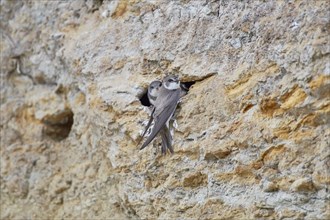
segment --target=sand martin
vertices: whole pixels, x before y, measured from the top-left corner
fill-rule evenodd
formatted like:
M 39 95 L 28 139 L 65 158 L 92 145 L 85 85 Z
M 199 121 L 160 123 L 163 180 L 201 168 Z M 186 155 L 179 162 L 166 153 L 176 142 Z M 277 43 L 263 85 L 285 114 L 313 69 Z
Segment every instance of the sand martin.
M 149 86 L 148 87 L 147 95 L 150 103 L 151 105 L 151 115 L 147 124 L 145 130 L 140 139 L 138 142 L 137 146 L 138 146 L 143 138 L 147 132 L 153 121 L 153 114 L 155 109 L 154 105 L 159 93 L 160 89 L 162 85 L 162 82 L 158 80 L 151 82 Z
M 155 102 L 159 94 L 160 89 L 162 85 L 162 82 L 158 80 L 155 80 L 157 81 L 153 81 L 149 86 L 148 89 L 148 93 L 147 93 L 149 101 L 152 106 L 155 106 Z
M 154 103 L 154 108 L 152 116 L 155 122 L 155 124 L 149 136 L 145 142 L 141 147 L 140 150 L 146 147 L 155 137 L 159 133 L 161 134 L 162 142 L 162 154 L 166 154 L 167 147 L 173 154 L 172 142 L 172 138 L 169 129 L 169 122 L 172 117 L 174 113 L 180 98 L 181 94 L 180 82 L 176 76 L 171 75 L 164 78 L 157 98 Z

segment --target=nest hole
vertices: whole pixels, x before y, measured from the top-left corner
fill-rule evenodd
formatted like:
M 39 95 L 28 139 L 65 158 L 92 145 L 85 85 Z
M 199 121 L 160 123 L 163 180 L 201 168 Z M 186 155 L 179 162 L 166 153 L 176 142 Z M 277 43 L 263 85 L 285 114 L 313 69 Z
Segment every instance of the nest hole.
M 48 117 L 43 120 L 44 127 L 43 128 L 43 135 L 52 139 L 56 141 L 60 141 L 68 137 L 70 133 L 74 121 L 73 119 L 74 115 L 72 111 L 70 109 L 66 109 L 68 110 L 63 111 L 58 114 L 52 115 Z

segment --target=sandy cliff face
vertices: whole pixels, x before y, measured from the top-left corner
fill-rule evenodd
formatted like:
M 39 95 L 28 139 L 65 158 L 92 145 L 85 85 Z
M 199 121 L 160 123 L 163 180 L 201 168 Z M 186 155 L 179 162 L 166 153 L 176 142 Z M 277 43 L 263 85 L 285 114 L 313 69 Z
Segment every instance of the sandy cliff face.
M 188 1 L 141 1 L 135 0 L 107 1 L 97 0 L 61 2 L 57 1 L 5 1 L 1 3 L 1 209 L 1 219 L 31 218 L 156 219 L 184 218 L 217 219 L 241 219 L 330 218 L 329 204 L 330 164 L 329 136 L 330 110 L 330 51 L 329 32 L 330 6 L 328 1 Z M 182 101 L 177 112 L 178 128 L 174 136 L 175 155 L 161 156 L 157 140 L 142 152 L 137 150 L 136 143 L 148 117 L 146 109 L 139 101 L 149 82 L 167 73 L 175 73 L 185 82 L 196 81 Z

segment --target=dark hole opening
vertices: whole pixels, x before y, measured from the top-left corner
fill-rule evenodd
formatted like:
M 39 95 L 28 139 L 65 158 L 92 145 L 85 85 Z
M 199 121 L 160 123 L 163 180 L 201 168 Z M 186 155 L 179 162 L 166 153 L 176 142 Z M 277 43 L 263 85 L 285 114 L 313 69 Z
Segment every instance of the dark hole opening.
M 50 138 L 56 141 L 60 141 L 66 138 L 67 138 L 70 133 L 73 123 L 73 116 L 74 116 L 73 112 L 69 109 L 66 110 L 58 114 L 49 116 L 45 119 L 43 121 L 44 125 L 43 129 L 43 133 L 45 136 Z
M 181 84 L 183 88 L 181 88 L 187 91 L 189 91 L 190 87 L 194 84 L 195 84 L 196 81 L 192 81 L 188 82 L 181 82 Z
M 147 96 L 148 91 L 146 89 L 146 93 L 145 91 L 140 99 L 141 104 L 144 106 L 150 106 L 151 104 L 149 100 L 148 95 Z
M 151 104 L 148 98 L 147 92 L 148 92 L 147 88 L 146 90 L 142 95 L 140 99 L 141 104 L 144 106 L 150 106 Z M 196 81 L 191 81 L 189 82 L 181 82 L 181 89 L 187 92 L 189 91 L 190 87 L 194 84 L 195 84 Z

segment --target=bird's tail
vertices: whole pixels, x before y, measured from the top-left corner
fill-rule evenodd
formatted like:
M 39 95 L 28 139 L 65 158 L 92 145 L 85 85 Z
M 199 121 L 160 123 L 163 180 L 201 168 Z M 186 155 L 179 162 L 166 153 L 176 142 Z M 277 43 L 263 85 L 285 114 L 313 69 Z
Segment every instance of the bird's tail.
M 160 132 L 161 137 L 162 141 L 162 154 L 166 154 L 167 150 L 168 149 L 172 154 L 174 153 L 172 145 L 172 137 L 168 128 L 166 127 L 168 126 L 164 126 L 164 127 Z
M 161 129 L 160 134 L 162 143 L 161 144 L 161 151 L 163 155 L 165 155 L 167 150 L 167 145 L 168 147 L 167 143 L 168 145 L 167 137 L 164 131 L 162 130 Z

